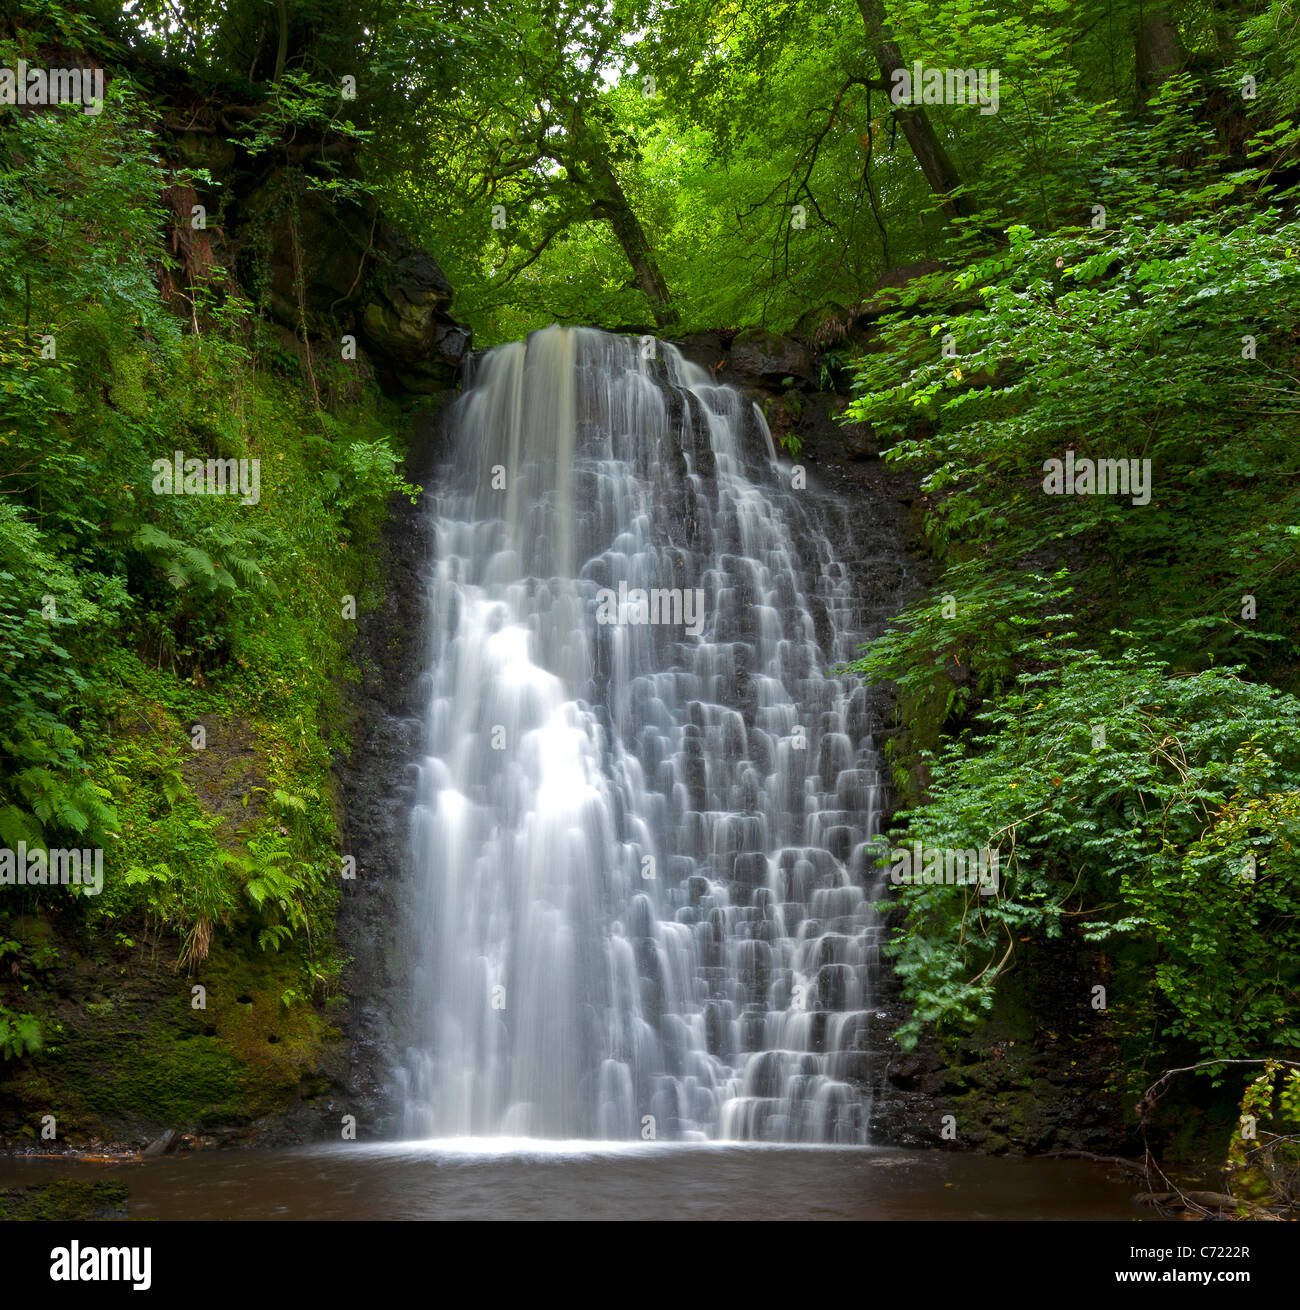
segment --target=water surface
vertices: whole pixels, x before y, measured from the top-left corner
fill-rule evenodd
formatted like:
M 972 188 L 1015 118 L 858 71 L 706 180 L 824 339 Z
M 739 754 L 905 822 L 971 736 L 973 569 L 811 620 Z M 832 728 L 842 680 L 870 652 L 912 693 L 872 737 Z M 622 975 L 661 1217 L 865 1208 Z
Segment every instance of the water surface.
M 174 1220 L 851 1220 L 1118 1220 L 1151 1218 L 1131 1200 L 1140 1185 L 1088 1160 L 990 1158 L 959 1153 L 858 1148 L 478 1140 L 359 1144 L 270 1151 L 200 1153 L 129 1165 L 93 1165 L 41 1160 L 0 1159 L 0 1186 L 33 1185 L 66 1176 L 119 1180 L 129 1188 L 131 1218 Z

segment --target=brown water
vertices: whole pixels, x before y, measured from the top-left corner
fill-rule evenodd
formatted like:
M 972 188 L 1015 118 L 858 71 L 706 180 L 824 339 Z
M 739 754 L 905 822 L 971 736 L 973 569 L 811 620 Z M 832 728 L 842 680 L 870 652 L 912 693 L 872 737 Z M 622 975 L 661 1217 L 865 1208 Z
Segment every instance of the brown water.
M 276 1151 L 211 1152 L 119 1166 L 18 1159 L 0 1159 L 0 1186 L 34 1185 L 69 1176 L 122 1181 L 128 1187 L 130 1217 L 183 1220 L 566 1219 L 1124 1220 L 1149 1218 L 1151 1212 L 1132 1203 L 1141 1182 L 1083 1160 L 991 1158 L 947 1152 L 870 1149 L 579 1143 L 502 1142 L 490 1147 L 481 1140 L 471 1143 L 350 1144 Z

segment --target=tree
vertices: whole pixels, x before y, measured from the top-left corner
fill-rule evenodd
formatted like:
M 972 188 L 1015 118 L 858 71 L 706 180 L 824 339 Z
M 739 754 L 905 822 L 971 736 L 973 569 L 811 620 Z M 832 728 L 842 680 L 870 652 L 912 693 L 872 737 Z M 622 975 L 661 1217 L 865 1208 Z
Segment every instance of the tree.
M 659 328 L 675 323 L 676 315 L 651 235 L 629 199 L 625 179 L 638 163 L 637 142 L 615 119 L 607 91 L 630 66 L 622 36 L 647 21 L 643 0 L 622 0 L 608 5 L 589 0 L 525 0 L 503 22 L 488 3 L 452 6 L 441 0 L 398 19 L 396 39 L 407 55 L 409 113 L 381 129 L 380 153 L 432 172 L 432 179 L 407 177 L 397 189 L 424 188 L 430 180 L 459 206 L 461 217 L 476 217 L 480 251 L 487 252 L 492 231 L 506 232 L 506 248 L 497 255 L 497 287 L 509 285 L 574 225 L 595 221 L 607 223 Z M 450 33 L 455 65 L 436 68 L 452 85 L 424 79 L 420 51 L 428 32 Z
M 894 111 L 918 164 L 931 188 L 940 197 L 943 210 L 952 219 L 968 217 L 974 213 L 975 207 L 968 196 L 961 191 L 962 182 L 947 152 L 938 138 L 925 108 L 920 105 L 899 106 Z M 886 89 L 893 86 L 896 73 L 905 69 L 904 61 L 886 21 L 881 0 L 856 0 Z

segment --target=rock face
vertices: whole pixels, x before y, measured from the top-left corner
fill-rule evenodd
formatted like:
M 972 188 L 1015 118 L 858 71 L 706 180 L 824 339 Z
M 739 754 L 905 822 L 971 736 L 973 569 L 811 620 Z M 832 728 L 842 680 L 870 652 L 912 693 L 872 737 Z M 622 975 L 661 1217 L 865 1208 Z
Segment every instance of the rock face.
M 770 385 L 780 384 L 789 377 L 804 390 L 816 389 L 819 370 L 812 352 L 800 342 L 791 338 L 781 337 L 760 329 L 748 329 L 738 334 L 732 342 L 729 361 L 732 370 L 743 380 Z
M 336 930 L 352 963 L 347 976 L 347 1103 L 358 1116 L 359 1135 L 370 1139 L 396 1135 L 401 1125 L 391 1078 L 399 1062 L 400 1036 L 412 981 L 403 955 L 405 922 L 404 881 L 409 869 L 409 817 L 414 794 L 409 765 L 418 752 L 424 707 L 420 685 L 429 641 L 422 601 L 433 544 L 430 516 L 396 493 L 380 549 L 386 585 L 382 613 L 359 634 L 355 655 L 362 680 L 351 698 L 349 730 L 356 749 L 338 768 L 345 848 L 357 861 L 357 879 L 346 882 Z M 425 485 L 442 452 L 444 408 L 449 395 L 427 402 L 416 421 L 404 475 Z M 303 1132 L 319 1138 L 337 1134 L 337 1125 L 321 1120 Z
M 309 342 L 314 356 L 338 359 L 344 335 L 356 336 L 380 384 L 391 393 L 432 394 L 455 386 L 471 340 L 470 330 L 451 317 L 452 287 L 435 259 L 388 222 L 372 198 L 344 199 L 318 184 L 327 178 L 355 180 L 358 176 L 349 141 L 297 142 L 291 163 L 276 153 L 252 158 L 237 142 L 229 141 L 218 160 L 225 194 L 198 241 L 187 222 L 197 195 L 183 182 L 195 159 L 195 136 L 178 133 L 165 150 L 175 167 L 169 242 L 182 257 L 182 267 L 165 291 L 182 292 L 178 304 L 218 265 L 300 343 Z M 244 106 L 239 115 L 248 118 L 257 108 Z M 319 174 L 323 161 L 338 172 Z
M 881 1038 L 871 1053 L 873 1139 L 895 1145 L 979 1151 L 990 1154 L 1031 1154 L 1064 1149 L 1122 1153 L 1139 1148 L 1124 1120 L 1122 1095 L 1119 1091 L 1119 1038 L 1102 1016 L 1088 1009 L 1086 981 L 1096 975 L 1097 955 L 1071 942 L 1050 951 L 1030 948 L 1018 974 L 1003 989 L 992 1012 L 969 1032 L 941 1037 L 928 1027 L 914 1051 L 904 1052 L 892 1035 L 908 1013 L 894 980 L 887 983 L 880 1004 Z
M 689 335 L 675 340 L 676 345 L 687 359 L 715 373 L 725 365 L 727 358 L 727 346 L 718 332 L 702 332 Z
M 349 324 L 359 302 L 360 274 L 368 242 L 370 221 L 358 206 L 348 204 L 332 206 L 301 186 L 300 181 L 273 171 L 230 209 L 227 234 L 237 254 L 236 270 L 242 283 L 255 286 L 258 273 L 264 270 L 266 306 L 276 321 L 295 331 L 305 330 L 309 337 L 335 336 Z
M 267 292 L 271 314 L 285 327 L 328 343 L 331 355 L 344 334 L 358 335 L 385 390 L 429 394 L 454 386 L 471 340 L 470 330 L 449 315 L 453 289 L 434 258 L 391 225 L 377 211 L 350 204 L 335 206 L 301 195 L 292 212 L 274 202 L 277 180 L 271 179 L 250 198 L 247 210 L 254 222 L 261 221 L 269 276 Z
M 471 332 L 448 314 L 453 289 L 434 259 L 391 227 L 384 227 L 377 237 L 375 252 L 366 280 L 366 296 L 361 321 L 366 344 L 380 366 L 381 382 L 386 368 L 392 380 L 405 390 L 423 393 L 437 392 L 454 384 L 462 359 L 471 346 Z

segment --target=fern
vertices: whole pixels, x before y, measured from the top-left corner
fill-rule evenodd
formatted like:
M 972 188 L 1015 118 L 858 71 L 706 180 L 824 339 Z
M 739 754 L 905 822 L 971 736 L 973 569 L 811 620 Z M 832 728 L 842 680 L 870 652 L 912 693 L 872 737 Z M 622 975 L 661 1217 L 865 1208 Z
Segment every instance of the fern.
M 213 561 L 210 555 L 201 549 L 191 546 L 184 546 L 181 553 L 188 564 L 191 576 L 196 580 L 205 581 L 217 586 L 217 572 Z
M 160 770 L 159 779 L 163 794 L 169 805 L 174 805 L 187 791 L 186 783 L 178 767 L 170 765 Z
M 16 1014 L 0 1006 L 0 1059 L 14 1060 L 42 1049 L 42 1034 L 39 1021 L 30 1013 Z
M 281 942 L 306 926 L 307 912 L 302 900 L 302 883 L 292 870 L 284 867 L 291 855 L 287 850 L 271 847 L 266 841 L 250 841 L 247 852 L 222 851 L 219 858 L 223 864 L 236 870 L 242 878 L 244 894 L 262 926 L 258 940 L 263 949 L 278 949 Z
M 304 797 L 287 793 L 277 788 L 272 792 L 272 802 L 283 810 L 292 810 L 301 814 L 306 814 L 307 804 Z
M 116 812 L 105 802 L 110 793 L 81 777 L 70 778 L 65 774 L 46 767 L 23 769 L 13 776 L 12 785 L 29 807 L 30 812 L 41 825 L 38 842 L 44 842 L 44 828 L 48 827 L 99 840 L 108 837 L 117 824 Z M 10 806 L 2 812 L 8 820 L 7 827 L 21 828 L 12 815 L 16 807 Z M 29 823 L 24 841 L 35 835 Z
M 126 871 L 122 876 L 122 882 L 126 885 L 131 886 L 152 883 L 159 883 L 165 885 L 171 881 L 172 873 L 169 867 L 164 863 L 160 862 L 147 867 L 134 867 Z
M 279 951 L 281 945 L 292 938 L 292 931 L 286 924 L 274 924 L 259 931 L 257 939 L 259 947 L 263 950 Z
M 30 814 L 15 805 L 0 806 L 0 843 L 11 848 L 16 848 L 20 842 L 30 846 L 40 845 L 43 840 L 41 829 Z

